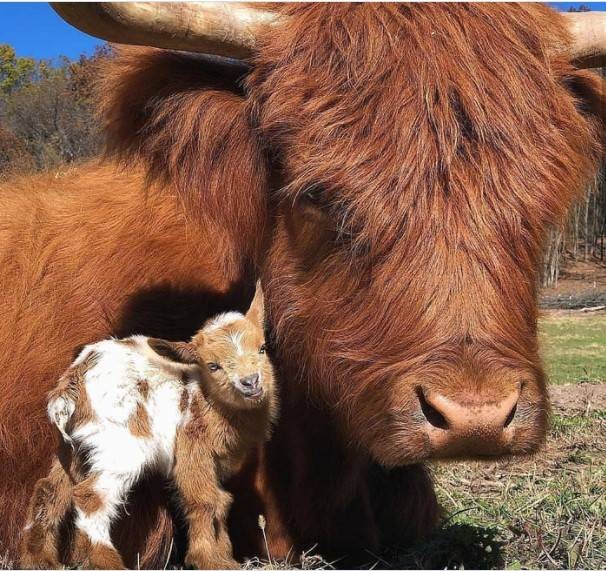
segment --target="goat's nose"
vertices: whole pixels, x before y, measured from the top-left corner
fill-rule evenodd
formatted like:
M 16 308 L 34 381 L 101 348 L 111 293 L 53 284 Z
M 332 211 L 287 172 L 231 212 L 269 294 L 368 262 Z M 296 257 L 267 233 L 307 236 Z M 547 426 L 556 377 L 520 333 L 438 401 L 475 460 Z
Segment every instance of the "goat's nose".
M 515 415 L 520 392 L 519 388 L 507 396 L 493 401 L 485 398 L 480 399 L 477 395 L 463 395 L 459 402 L 435 392 L 418 391 L 422 411 L 427 421 L 427 433 L 433 456 L 444 457 L 467 455 L 472 456 L 482 456 L 499 455 L 506 451 L 513 438 L 515 430 L 512 424 Z
M 255 373 L 241 378 L 240 382 L 242 386 L 248 389 L 254 390 L 254 389 L 258 388 L 259 382 L 259 374 Z

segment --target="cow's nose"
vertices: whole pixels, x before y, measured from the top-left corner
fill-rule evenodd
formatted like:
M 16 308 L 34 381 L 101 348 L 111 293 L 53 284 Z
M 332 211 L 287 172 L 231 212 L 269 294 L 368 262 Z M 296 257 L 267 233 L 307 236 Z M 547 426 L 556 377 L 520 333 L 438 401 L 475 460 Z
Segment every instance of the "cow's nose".
M 515 430 L 513 424 L 520 392 L 519 387 L 507 396 L 492 401 L 484 397 L 480 399 L 477 395 L 463 395 L 456 401 L 439 393 L 420 390 L 419 397 L 421 408 L 426 420 L 426 429 L 433 457 L 467 456 L 486 456 L 501 455 L 507 451 L 513 439 Z
M 259 377 L 258 372 L 241 378 L 240 380 L 240 384 L 247 389 L 254 390 L 258 388 L 259 384 Z

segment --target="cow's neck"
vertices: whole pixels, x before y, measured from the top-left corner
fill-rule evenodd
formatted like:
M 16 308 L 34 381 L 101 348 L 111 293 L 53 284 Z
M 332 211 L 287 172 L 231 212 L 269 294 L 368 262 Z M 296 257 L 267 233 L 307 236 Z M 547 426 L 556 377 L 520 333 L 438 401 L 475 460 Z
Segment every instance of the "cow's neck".
M 352 537 L 359 535 L 359 546 L 371 547 L 376 538 L 367 536 L 372 525 L 364 525 L 372 516 L 366 480 L 369 463 L 367 455 L 345 440 L 334 416 L 329 407 L 311 401 L 306 390 L 300 386 L 300 369 L 278 355 L 273 358 L 280 388 L 281 408 L 279 424 L 266 448 L 265 467 L 267 482 L 282 520 L 280 527 L 286 527 L 295 549 L 309 549 L 322 538 L 330 538 L 330 544 L 317 546 L 324 554 L 341 551 L 342 546 L 352 546 Z M 318 528 L 318 522 L 325 522 L 326 529 Z

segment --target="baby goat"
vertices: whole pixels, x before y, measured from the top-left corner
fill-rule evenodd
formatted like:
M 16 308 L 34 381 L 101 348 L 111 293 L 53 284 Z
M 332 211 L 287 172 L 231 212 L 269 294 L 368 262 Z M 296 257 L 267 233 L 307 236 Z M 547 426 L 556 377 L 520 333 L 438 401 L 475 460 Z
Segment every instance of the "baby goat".
M 271 425 L 277 415 L 277 400 L 272 368 L 266 355 L 262 327 L 262 298 L 259 289 L 246 316 L 235 312 L 225 313 L 209 321 L 189 342 L 173 342 L 140 336 L 102 341 L 85 347 L 49 396 L 48 414 L 72 450 L 68 460 L 56 458 L 49 476 L 38 482 L 33 494 L 21 549 L 23 567 L 59 567 L 59 528 L 71 508 L 75 514 L 75 538 L 71 563 L 90 568 L 124 568 L 124 564 L 110 537 L 110 527 L 129 491 L 144 473 L 155 470 L 172 477 L 180 493 L 189 527 L 189 546 L 185 563 L 200 568 L 232 568 L 237 566 L 226 529 L 226 519 L 231 497 L 220 484 L 239 468 L 253 448 L 268 438 Z

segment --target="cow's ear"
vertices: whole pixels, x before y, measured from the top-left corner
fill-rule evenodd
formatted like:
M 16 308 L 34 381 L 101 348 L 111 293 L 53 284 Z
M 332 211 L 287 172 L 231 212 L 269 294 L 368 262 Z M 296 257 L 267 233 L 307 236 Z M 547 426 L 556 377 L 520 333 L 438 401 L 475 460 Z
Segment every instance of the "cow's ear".
M 240 85 L 247 68 L 207 58 L 162 50 L 130 47 L 118 49 L 116 57 L 103 64 L 99 88 L 100 108 L 105 129 L 108 152 L 123 162 L 143 166 L 150 182 L 176 192 L 183 200 L 189 219 L 216 230 L 217 241 L 225 235 L 244 257 L 257 253 L 267 213 L 267 170 L 265 157 L 249 122 L 246 102 Z
M 564 86 L 573 96 L 575 105 L 580 114 L 588 118 L 601 140 L 601 146 L 606 145 L 606 91 L 604 87 L 604 79 L 596 72 L 588 70 L 571 68 L 563 72 L 560 76 L 560 81 Z
M 246 317 L 255 323 L 259 324 L 262 327 L 264 323 L 264 298 L 260 280 L 258 280 L 256 284 L 256 288 L 254 296 L 248 311 Z
M 191 365 L 199 363 L 198 355 L 193 344 L 185 342 L 175 342 L 154 338 L 148 338 L 148 344 L 151 349 L 159 355 L 170 360 L 178 363 Z

